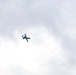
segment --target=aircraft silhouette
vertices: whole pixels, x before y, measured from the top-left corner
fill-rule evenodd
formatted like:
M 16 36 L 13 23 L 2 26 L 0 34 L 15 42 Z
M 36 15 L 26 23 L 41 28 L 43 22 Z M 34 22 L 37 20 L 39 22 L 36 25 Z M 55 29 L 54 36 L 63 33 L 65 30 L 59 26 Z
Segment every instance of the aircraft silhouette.
M 25 33 L 23 36 L 22 34 L 22 37 L 24 40 L 25 38 L 28 43 L 29 41 L 27 40 L 31 38 L 29 37 L 27 37 Z

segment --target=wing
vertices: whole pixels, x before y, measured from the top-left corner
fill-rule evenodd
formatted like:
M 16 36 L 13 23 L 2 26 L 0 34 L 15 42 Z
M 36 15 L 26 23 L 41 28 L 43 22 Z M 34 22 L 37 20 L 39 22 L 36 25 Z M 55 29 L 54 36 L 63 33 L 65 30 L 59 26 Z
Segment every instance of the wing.
M 27 37 L 25 33 L 24 35 L 26 37 Z
M 26 40 L 28 42 L 29 42 L 27 38 Z

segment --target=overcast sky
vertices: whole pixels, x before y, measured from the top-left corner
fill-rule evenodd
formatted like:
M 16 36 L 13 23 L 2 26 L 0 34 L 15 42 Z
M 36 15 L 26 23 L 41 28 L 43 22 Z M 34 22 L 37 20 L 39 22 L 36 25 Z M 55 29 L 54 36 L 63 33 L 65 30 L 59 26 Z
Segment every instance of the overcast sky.
M 76 0 L 0 0 L 0 75 L 76 75 Z M 27 41 L 22 39 L 22 36 L 25 33 L 31 38 L 28 43 Z

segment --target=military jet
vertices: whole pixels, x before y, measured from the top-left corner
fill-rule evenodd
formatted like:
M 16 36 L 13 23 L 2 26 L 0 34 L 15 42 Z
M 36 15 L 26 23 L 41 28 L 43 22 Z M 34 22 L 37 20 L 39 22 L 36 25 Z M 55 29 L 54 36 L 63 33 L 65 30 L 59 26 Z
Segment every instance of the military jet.
M 28 43 L 29 41 L 27 40 L 31 38 L 29 37 L 27 37 L 25 33 L 23 36 L 22 34 L 22 37 L 24 40 L 25 38 Z

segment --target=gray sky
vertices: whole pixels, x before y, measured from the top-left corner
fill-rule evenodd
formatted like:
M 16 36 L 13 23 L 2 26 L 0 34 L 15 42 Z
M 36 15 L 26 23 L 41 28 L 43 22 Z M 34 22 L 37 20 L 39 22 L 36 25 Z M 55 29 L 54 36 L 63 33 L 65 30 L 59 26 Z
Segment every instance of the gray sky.
M 0 75 L 76 75 L 76 45 L 75 47 L 76 43 L 76 1 L 74 0 L 0 0 Z M 25 33 L 32 38 L 29 41 L 29 43 L 27 43 L 25 39 L 24 41 L 21 36 Z

